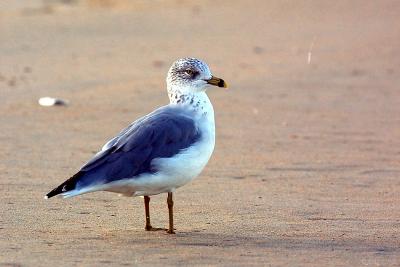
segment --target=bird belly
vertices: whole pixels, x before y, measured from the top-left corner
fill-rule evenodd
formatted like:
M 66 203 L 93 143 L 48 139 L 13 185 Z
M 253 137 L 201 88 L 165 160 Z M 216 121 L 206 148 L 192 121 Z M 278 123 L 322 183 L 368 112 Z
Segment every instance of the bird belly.
M 141 175 L 112 182 L 107 184 L 103 190 L 119 193 L 126 196 L 136 196 L 153 195 L 168 192 L 172 192 L 176 189 L 186 184 L 198 176 L 204 168 L 210 158 L 214 148 L 215 140 L 213 135 L 204 135 L 201 139 L 190 147 L 184 150 L 170 158 L 157 158 L 152 161 L 152 167 L 158 171 L 155 173 L 146 173 Z

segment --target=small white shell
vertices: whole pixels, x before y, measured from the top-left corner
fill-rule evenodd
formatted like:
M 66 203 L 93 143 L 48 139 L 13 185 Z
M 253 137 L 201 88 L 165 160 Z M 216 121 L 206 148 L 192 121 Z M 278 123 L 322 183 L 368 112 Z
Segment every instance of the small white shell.
M 39 105 L 44 106 L 64 105 L 67 105 L 68 103 L 68 101 L 61 99 L 49 97 L 43 97 L 38 100 Z

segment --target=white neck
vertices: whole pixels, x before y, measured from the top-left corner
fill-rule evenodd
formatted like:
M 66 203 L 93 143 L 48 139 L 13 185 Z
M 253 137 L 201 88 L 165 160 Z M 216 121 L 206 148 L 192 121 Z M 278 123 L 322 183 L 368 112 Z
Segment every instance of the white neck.
M 206 117 L 210 120 L 214 121 L 214 112 L 213 107 L 206 93 L 203 91 L 191 93 L 186 92 L 184 93 L 179 90 L 169 90 L 168 95 L 170 100 L 170 104 L 181 105 L 186 105 L 195 111 L 200 113 L 201 115 Z

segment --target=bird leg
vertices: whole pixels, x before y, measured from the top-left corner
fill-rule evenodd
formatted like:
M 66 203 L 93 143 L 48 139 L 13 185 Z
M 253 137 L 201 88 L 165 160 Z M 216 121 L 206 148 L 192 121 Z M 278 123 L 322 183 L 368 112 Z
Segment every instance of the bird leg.
M 146 221 L 145 229 L 146 231 L 150 231 L 167 230 L 163 228 L 155 228 L 151 226 L 150 219 L 149 205 L 150 201 L 150 197 L 148 196 L 144 196 L 145 209 Z
M 168 228 L 167 233 L 171 234 L 175 234 L 173 226 L 173 197 L 172 192 L 168 192 L 167 202 L 168 206 L 169 214 L 169 230 Z
M 145 229 L 146 231 L 150 231 L 152 228 L 151 224 L 150 223 L 150 216 L 149 207 L 150 197 L 148 196 L 144 196 L 145 212 L 146 218 L 146 222 Z

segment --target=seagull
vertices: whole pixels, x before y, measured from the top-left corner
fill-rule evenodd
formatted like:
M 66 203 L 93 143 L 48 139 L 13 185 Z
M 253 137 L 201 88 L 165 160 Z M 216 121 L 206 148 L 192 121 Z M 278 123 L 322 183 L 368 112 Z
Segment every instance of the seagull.
M 145 231 L 165 230 L 170 234 L 174 234 L 173 215 L 173 192 L 178 188 L 186 184 L 199 175 L 206 165 L 212 155 L 215 144 L 215 124 L 213 107 L 206 93 L 206 89 L 210 86 L 215 86 L 227 88 L 227 84 L 223 79 L 213 76 L 207 64 L 197 58 L 183 58 L 174 62 L 168 72 L 166 81 L 170 103 L 155 110 L 149 114 L 135 121 L 104 145 L 101 150 L 91 159 L 74 175 L 48 193 L 45 199 L 58 195 L 66 198 L 97 191 L 106 191 L 118 193 L 125 196 L 143 196 L 144 200 L 146 220 Z M 149 207 L 150 196 L 159 194 L 167 192 L 167 203 L 169 214 L 169 229 L 151 227 Z

